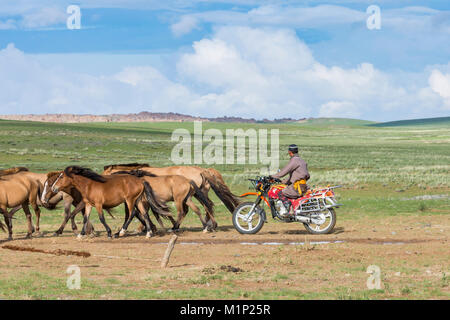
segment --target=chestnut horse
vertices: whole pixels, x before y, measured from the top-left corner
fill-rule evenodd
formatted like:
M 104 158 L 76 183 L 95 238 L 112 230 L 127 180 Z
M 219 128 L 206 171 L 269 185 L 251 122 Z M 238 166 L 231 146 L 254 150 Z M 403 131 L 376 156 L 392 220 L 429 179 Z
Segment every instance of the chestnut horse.
M 189 180 L 192 180 L 207 198 L 211 187 L 215 193 L 224 204 L 228 210 L 232 213 L 239 204 L 240 202 L 236 196 L 231 191 L 225 183 L 221 174 L 216 169 L 210 168 L 205 169 L 197 166 L 182 166 L 156 167 L 152 167 L 147 164 L 131 163 L 127 164 L 105 165 L 103 174 L 111 174 L 119 171 L 142 170 L 158 176 L 171 175 L 179 175 L 183 176 Z
M 63 222 L 58 230 L 53 234 L 57 236 L 61 235 L 69 219 L 71 219 L 72 229 L 75 234 L 78 229 L 75 221 L 75 217 L 79 212 L 84 211 L 85 206 L 80 192 L 76 188 L 72 187 L 68 187 L 66 188 L 60 188 L 60 192 L 64 203 L 64 218 Z M 54 171 L 48 173 L 41 196 L 40 201 L 44 206 L 55 197 L 55 193 L 52 191 L 51 187 L 62 172 L 63 171 Z M 87 230 L 86 231 L 88 235 L 94 232 L 94 228 L 90 222 L 88 222 Z M 71 208 L 72 204 L 75 208 L 71 213 Z M 111 215 L 110 213 L 107 208 L 107 212 Z
M 153 212 L 166 216 L 172 216 L 165 204 L 161 203 L 159 199 L 155 196 L 150 186 L 136 177 L 128 174 L 112 175 L 100 175 L 89 169 L 76 166 L 69 166 L 58 177 L 52 186 L 52 190 L 56 193 L 63 188 L 74 187 L 80 192 L 84 203 L 85 203 L 84 222 L 82 230 L 78 237 L 83 238 L 92 208 L 95 207 L 98 213 L 99 217 L 107 232 L 109 239 L 113 236 L 110 228 L 106 222 L 103 213 L 103 208 L 112 208 L 124 203 L 132 210 L 136 206 L 146 225 L 147 231 L 147 237 L 152 237 L 152 231 L 156 229 L 145 210 L 142 198 L 145 197 Z M 125 215 L 125 224 L 130 219 L 130 215 L 126 210 Z
M 196 214 L 197 214 L 203 226 L 205 232 L 209 230 L 207 224 L 203 219 L 199 209 L 192 200 L 192 196 L 195 196 L 206 209 L 206 215 L 212 222 L 212 228 L 215 229 L 217 224 L 214 218 L 213 209 L 214 204 L 207 198 L 192 180 L 190 181 L 185 177 L 178 175 L 157 176 L 148 172 L 140 170 L 133 170 L 131 171 L 122 171 L 116 172 L 113 174 L 130 174 L 140 178 L 144 181 L 148 182 L 154 191 L 156 196 L 162 201 L 167 202 L 174 201 L 178 213 L 176 222 L 172 218 L 173 230 L 178 230 L 190 207 Z M 158 215 L 156 215 L 157 221 L 163 229 L 164 227 Z
M 12 240 L 12 214 L 7 212 L 8 208 L 14 208 L 18 206 L 22 207 L 25 213 L 28 223 L 28 227 L 27 238 L 30 238 L 35 230 L 32 223 L 31 214 L 29 207 L 30 204 L 38 218 L 40 215 L 40 210 L 37 204 L 38 185 L 36 181 L 27 175 L 28 169 L 20 167 L 22 168 L 13 168 L 0 171 L 0 210 L 3 214 L 8 230 L 8 239 Z M 4 226 L 2 223 L 1 227 L 4 231 Z

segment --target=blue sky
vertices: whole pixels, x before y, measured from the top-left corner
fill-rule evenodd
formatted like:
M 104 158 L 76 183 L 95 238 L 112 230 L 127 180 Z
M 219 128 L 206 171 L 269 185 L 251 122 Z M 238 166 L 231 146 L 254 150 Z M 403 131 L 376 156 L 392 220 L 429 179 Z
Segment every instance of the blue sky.
M 89 113 L 98 114 L 148 111 L 185 113 L 204 116 L 237 116 L 261 118 L 299 117 L 352 117 L 379 121 L 450 115 L 450 1 L 443 1 L 275 1 L 200 1 L 88 0 L 75 2 L 48 0 L 2 0 L 0 7 L 0 89 L 0 113 Z M 81 30 L 67 30 L 67 5 L 79 5 L 81 9 Z M 370 15 L 365 11 L 372 4 L 381 8 L 381 29 L 369 31 L 365 22 Z

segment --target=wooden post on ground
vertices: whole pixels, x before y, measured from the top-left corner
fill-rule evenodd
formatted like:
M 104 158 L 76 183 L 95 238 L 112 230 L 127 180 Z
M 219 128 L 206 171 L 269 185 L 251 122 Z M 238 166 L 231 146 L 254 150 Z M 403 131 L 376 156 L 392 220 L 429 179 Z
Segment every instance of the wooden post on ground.
M 161 268 L 163 268 L 167 267 L 168 261 L 169 263 L 170 256 L 174 248 L 178 236 L 174 234 L 171 238 L 169 242 L 163 258 L 161 262 Z

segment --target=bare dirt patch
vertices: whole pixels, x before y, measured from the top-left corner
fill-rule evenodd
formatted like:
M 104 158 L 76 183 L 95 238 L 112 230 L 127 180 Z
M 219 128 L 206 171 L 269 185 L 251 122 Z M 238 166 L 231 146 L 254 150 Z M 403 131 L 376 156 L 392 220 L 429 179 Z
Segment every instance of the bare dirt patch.
M 25 230 L 16 233 L 16 240 L 3 242 L 3 246 L 21 247 L 28 250 L 0 250 L 0 298 L 33 298 L 36 292 L 41 293 L 36 298 L 88 298 L 103 299 L 130 298 L 145 299 L 172 298 L 253 299 L 370 298 L 449 298 L 449 287 L 448 222 L 441 216 L 429 216 L 419 218 L 403 217 L 376 219 L 361 221 L 340 221 L 336 233 L 318 236 L 308 235 L 299 224 L 267 223 L 258 235 L 241 235 L 223 222 L 219 231 L 204 235 L 198 227 L 185 226 L 181 232 L 167 268 L 159 268 L 171 234 L 161 234 L 150 239 L 133 233 L 123 238 L 108 240 L 100 224 L 95 226 L 100 233 L 98 237 L 78 241 L 70 231 L 59 237 L 47 236 L 25 240 Z M 65 285 L 67 276 L 66 270 L 69 265 L 79 265 L 84 283 L 80 291 L 66 290 Z M 382 290 L 367 290 L 367 267 L 375 264 L 381 268 Z M 19 286 L 14 279 L 24 279 L 28 292 L 16 290 Z M 60 288 L 48 290 L 48 282 L 58 284 Z M 74 254 L 60 254 L 66 253 L 87 252 L 90 257 Z M 53 226 L 41 226 L 46 229 L 52 230 Z

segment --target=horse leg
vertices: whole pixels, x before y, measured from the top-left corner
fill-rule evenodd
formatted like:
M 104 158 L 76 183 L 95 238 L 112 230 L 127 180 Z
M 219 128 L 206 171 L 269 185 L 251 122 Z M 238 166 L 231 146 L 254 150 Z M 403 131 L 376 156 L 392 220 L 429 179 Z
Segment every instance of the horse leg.
M 208 196 L 208 195 L 210 189 L 210 187 L 209 182 L 207 185 L 203 185 L 200 189 L 203 194 L 205 195 L 206 199 L 210 200 Z M 210 216 L 211 215 L 207 214 L 207 209 L 205 205 L 202 205 L 205 211 L 205 220 L 206 224 L 210 224 Z
M 179 201 L 175 201 L 175 206 L 177 210 L 177 219 L 173 225 L 172 231 L 174 231 L 178 230 L 181 224 L 187 213 L 188 209 L 185 202 L 181 201 L 177 200 Z
M 141 223 L 138 227 L 138 231 L 142 233 L 146 233 L 147 232 L 146 228 L 146 224 L 145 221 L 140 214 L 137 214 L 136 217 L 140 222 Z
M 80 234 L 78 234 L 77 238 L 80 239 L 82 239 L 86 234 L 86 229 L 89 222 L 90 212 L 91 214 L 92 207 L 89 203 L 85 204 L 85 210 L 83 214 L 83 226 Z
M 28 225 L 28 232 L 26 236 L 26 238 L 31 238 L 32 234 L 35 230 L 32 223 L 32 218 L 30 210 L 28 206 L 28 204 L 22 204 L 22 207 L 25 213 L 27 219 Z
M 89 221 L 86 228 L 86 234 L 88 235 L 95 236 L 95 231 L 94 227 L 90 221 Z M 76 215 L 72 215 L 72 219 L 74 220 L 75 216 Z M 82 211 L 86 209 L 84 209 L 84 208 L 80 210 Z
M 160 215 L 157 213 L 153 212 L 154 215 L 159 225 L 165 233 L 165 227 L 162 220 L 161 219 Z M 169 217 L 173 223 L 173 224 L 175 223 L 174 219 L 170 216 Z M 148 209 L 147 212 L 148 214 Z
M 39 235 L 40 235 L 40 214 L 41 212 L 39 207 L 35 201 L 31 202 L 31 205 L 35 214 L 36 218 L 36 234 Z
M 146 227 L 145 228 L 146 224 L 145 221 L 140 214 L 135 214 L 133 217 L 135 217 L 140 221 L 141 225 L 139 225 L 138 230 L 141 234 L 143 232 L 145 233 L 147 232 Z M 127 204 L 126 206 L 125 204 L 126 209 L 128 208 Z M 134 218 L 130 218 L 132 219 Z M 128 228 L 128 225 L 127 226 Z M 126 228 L 125 229 L 126 231 Z
M 61 235 L 69 219 L 74 219 L 75 216 L 83 209 L 84 209 L 85 204 L 81 201 L 75 208 L 75 209 L 71 214 L 70 210 L 73 202 L 71 201 L 66 201 L 64 205 L 64 219 L 61 225 L 54 235 L 57 236 Z M 76 223 L 75 225 L 75 229 L 73 228 L 73 224 L 72 227 L 73 231 L 77 231 Z
M 1 208 L 0 206 L 0 210 L 4 215 L 4 220 L 6 225 L 8 229 L 8 240 L 13 240 L 12 233 L 12 218 L 9 218 L 6 206 L 2 206 Z M 12 215 L 10 212 L 10 216 L 12 217 Z M 14 208 L 11 212 L 15 209 L 17 208 Z M 19 209 L 21 208 L 19 205 Z
M 126 230 L 131 221 L 134 217 L 136 215 L 135 210 L 133 210 L 131 216 L 130 215 L 129 208 L 126 202 L 125 204 L 125 213 L 124 222 L 121 229 L 116 233 L 114 235 L 115 238 L 119 238 L 117 237 L 122 236 L 126 233 Z
M 186 202 L 186 205 L 194 211 L 198 216 L 202 224 L 204 229 L 203 232 L 207 232 L 209 231 L 208 222 L 203 220 L 203 218 L 200 210 L 195 204 L 190 197 Z M 214 219 L 214 218 L 211 217 L 212 225 L 217 225 L 217 224 Z M 205 217 L 209 217 L 210 216 L 207 212 Z
M 13 214 L 14 214 L 21 209 L 23 208 L 19 205 L 12 209 L 11 210 L 9 213 L 9 214 L 12 218 Z
M 107 224 L 104 216 L 103 209 L 101 204 L 97 204 L 99 205 L 96 205 L 96 209 L 98 213 L 99 217 L 99 218 L 101 222 L 104 226 L 107 232 L 107 234 L 108 238 L 112 238 L 112 232 L 110 228 Z
M 139 201 L 137 205 L 139 213 L 143 218 L 145 221 L 147 232 L 146 237 L 148 238 L 152 237 L 153 233 L 156 233 L 157 231 L 156 227 L 151 220 L 146 209 L 143 204 L 142 201 Z

